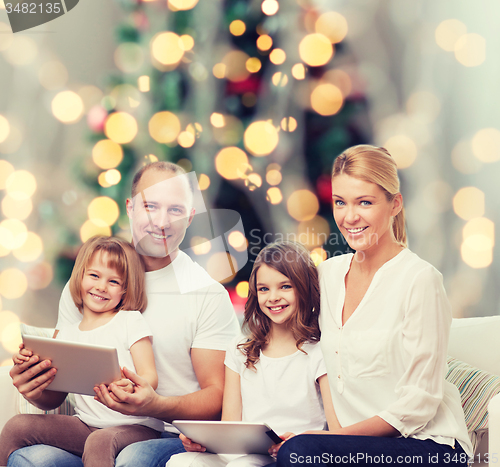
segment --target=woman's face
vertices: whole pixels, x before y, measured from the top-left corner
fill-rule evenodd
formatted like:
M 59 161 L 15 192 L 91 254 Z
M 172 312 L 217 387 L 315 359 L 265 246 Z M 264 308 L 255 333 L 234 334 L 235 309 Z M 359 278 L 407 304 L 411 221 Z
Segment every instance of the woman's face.
M 396 195 L 393 201 L 389 202 L 383 190 L 376 184 L 358 179 L 345 174 L 333 177 L 332 186 L 333 214 L 340 231 L 343 235 L 351 248 L 356 251 L 363 251 L 372 250 L 396 242 L 392 232 L 392 225 L 393 219 L 400 211 L 402 207 L 402 198 L 400 194 Z

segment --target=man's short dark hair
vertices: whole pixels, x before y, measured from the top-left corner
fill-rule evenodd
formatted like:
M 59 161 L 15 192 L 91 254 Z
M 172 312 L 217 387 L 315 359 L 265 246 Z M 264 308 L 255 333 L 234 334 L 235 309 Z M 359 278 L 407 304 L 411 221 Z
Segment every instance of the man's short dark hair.
M 132 182 L 131 193 L 133 199 L 137 193 L 137 187 L 141 179 L 143 174 L 147 171 L 151 170 L 159 172 L 169 172 L 175 175 L 179 175 L 186 174 L 186 171 L 180 166 L 176 164 L 171 162 L 162 161 L 158 161 L 146 165 L 141 168 L 135 175 Z M 188 181 L 189 187 L 192 193 L 194 193 L 194 189 L 192 185 L 190 177 L 188 177 Z

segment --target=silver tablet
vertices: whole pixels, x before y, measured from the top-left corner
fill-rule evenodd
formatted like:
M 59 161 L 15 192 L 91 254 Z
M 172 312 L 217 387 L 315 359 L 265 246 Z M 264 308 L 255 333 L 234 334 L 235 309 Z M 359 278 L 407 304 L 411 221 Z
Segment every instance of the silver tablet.
M 265 423 L 253 423 L 229 421 L 204 421 L 176 420 L 171 423 L 182 433 L 193 441 L 207 448 L 207 451 L 219 454 L 268 454 L 268 450 L 272 445 L 282 442 L 281 438 Z
M 108 384 L 121 378 L 120 368 L 116 349 L 112 347 L 78 343 L 55 339 L 24 334 L 23 339 L 25 347 L 40 357 L 40 361 L 47 359 L 52 360 L 52 366 L 58 370 L 53 382 L 49 385 L 48 390 L 74 393 L 94 396 L 94 385 Z

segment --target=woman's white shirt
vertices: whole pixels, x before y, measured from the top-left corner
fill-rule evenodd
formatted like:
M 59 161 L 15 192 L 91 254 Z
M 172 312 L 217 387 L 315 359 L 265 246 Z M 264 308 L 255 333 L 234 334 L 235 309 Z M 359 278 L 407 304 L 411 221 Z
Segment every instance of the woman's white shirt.
M 319 268 L 321 293 L 320 327 L 322 332 L 321 345 L 327 369 L 336 414 L 342 426 L 347 426 L 377 415 L 399 431 L 402 436 L 420 439 L 431 439 L 439 443 L 454 446 L 455 438 L 469 455 L 473 452 L 468 434 L 457 388 L 445 380 L 448 339 L 452 316 L 440 272 L 406 248 L 381 267 L 376 273 L 363 299 L 346 323 L 342 326 L 342 314 L 345 298 L 345 277 L 355 256 L 351 254 L 334 257 L 321 264 Z

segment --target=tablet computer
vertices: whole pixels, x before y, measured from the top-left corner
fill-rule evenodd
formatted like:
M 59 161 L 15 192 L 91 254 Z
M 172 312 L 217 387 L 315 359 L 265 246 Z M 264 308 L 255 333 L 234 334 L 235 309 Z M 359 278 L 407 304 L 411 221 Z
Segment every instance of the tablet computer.
M 34 336 L 23 334 L 24 346 L 40 357 L 40 361 L 47 359 L 52 360 L 52 366 L 58 370 L 53 382 L 49 385 L 48 390 L 74 393 L 94 396 L 94 385 L 109 384 L 114 381 L 121 379 L 121 373 L 116 349 L 113 347 L 79 343 L 50 338 Z
M 228 421 L 205 421 L 175 420 L 172 423 L 178 430 L 193 441 L 207 448 L 207 451 L 219 454 L 268 454 L 268 449 L 273 445 L 283 441 L 266 423 L 255 423 Z

